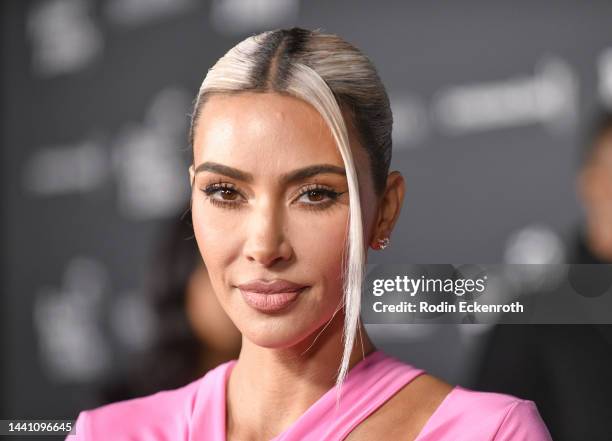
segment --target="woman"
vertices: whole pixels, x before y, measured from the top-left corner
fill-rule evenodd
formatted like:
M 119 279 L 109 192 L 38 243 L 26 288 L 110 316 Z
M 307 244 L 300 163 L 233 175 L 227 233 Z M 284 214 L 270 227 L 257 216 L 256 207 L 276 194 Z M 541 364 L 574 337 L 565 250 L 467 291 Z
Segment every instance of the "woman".
M 239 358 L 223 364 L 185 387 L 80 413 L 76 426 L 80 439 L 204 440 L 441 440 L 550 440 L 533 403 L 506 395 L 476 392 L 449 385 L 374 348 L 359 318 L 361 286 L 367 248 L 384 249 L 399 215 L 404 194 L 404 181 L 399 172 L 390 172 L 392 117 L 388 97 L 371 62 L 357 49 L 335 35 L 297 28 L 266 32 L 246 39 L 230 50 L 209 71 L 196 97 L 190 133 L 194 161 L 189 170 L 192 187 L 192 215 L 196 240 L 220 303 L 243 336 Z

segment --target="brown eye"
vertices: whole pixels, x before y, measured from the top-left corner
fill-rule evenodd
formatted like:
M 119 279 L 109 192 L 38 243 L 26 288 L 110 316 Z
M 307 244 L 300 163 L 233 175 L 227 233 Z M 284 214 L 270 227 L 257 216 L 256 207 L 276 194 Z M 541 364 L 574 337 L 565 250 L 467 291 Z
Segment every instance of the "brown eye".
M 323 200 L 324 200 L 325 196 L 326 196 L 323 191 L 319 190 L 310 190 L 308 193 L 308 199 L 312 202 L 319 202 Z
M 327 187 L 310 187 L 303 190 L 297 201 L 303 205 L 315 208 L 324 208 L 334 203 L 341 194 Z
M 226 208 L 237 208 L 241 205 L 246 202 L 246 201 L 239 191 L 231 186 L 231 184 L 221 183 L 214 183 L 202 190 L 205 194 L 211 203 Z
M 218 192 L 223 200 L 230 201 L 236 200 L 238 196 L 236 192 L 234 190 L 228 189 L 223 189 Z

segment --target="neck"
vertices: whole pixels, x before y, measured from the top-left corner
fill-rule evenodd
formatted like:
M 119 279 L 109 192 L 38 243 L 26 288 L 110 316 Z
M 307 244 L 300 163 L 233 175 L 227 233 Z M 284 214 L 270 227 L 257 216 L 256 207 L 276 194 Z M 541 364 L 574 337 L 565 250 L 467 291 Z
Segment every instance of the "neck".
M 338 314 L 312 344 L 323 327 L 299 344 L 286 348 L 266 348 L 255 345 L 244 338 L 239 358 L 230 375 L 227 388 L 227 439 L 270 439 L 282 432 L 295 421 L 327 391 L 334 387 L 343 352 L 342 331 L 344 315 Z M 360 322 L 350 360 L 349 369 L 376 349 L 368 337 L 366 332 Z

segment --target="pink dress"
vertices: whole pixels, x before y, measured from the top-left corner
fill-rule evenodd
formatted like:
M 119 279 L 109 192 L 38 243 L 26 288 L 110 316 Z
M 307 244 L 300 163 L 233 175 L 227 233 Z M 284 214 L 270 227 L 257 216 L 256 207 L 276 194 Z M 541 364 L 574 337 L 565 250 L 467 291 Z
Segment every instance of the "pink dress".
M 114 403 L 80 412 L 76 424 L 76 434 L 67 436 L 66 441 L 114 440 L 118 441 L 225 441 L 226 383 L 236 359 L 218 366 L 199 379 L 178 389 L 163 391 L 144 397 Z M 371 353 L 353 367 L 346 377 L 339 408 L 335 410 L 336 398 L 335 389 L 331 388 L 287 429 L 275 437 L 273 441 L 307 441 L 342 440 L 359 424 L 403 387 L 424 372 L 378 350 Z M 455 386 L 427 421 L 415 441 L 551 441 L 550 435 L 533 402 L 503 394 L 478 392 Z

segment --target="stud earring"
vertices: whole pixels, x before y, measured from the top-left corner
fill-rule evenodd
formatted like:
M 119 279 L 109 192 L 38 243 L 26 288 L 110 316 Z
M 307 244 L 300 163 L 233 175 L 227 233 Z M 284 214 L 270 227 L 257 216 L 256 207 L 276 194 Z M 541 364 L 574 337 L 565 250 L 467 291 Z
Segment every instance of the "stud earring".
M 381 239 L 377 239 L 378 249 L 382 250 L 388 247 L 390 240 L 388 237 L 385 237 Z

